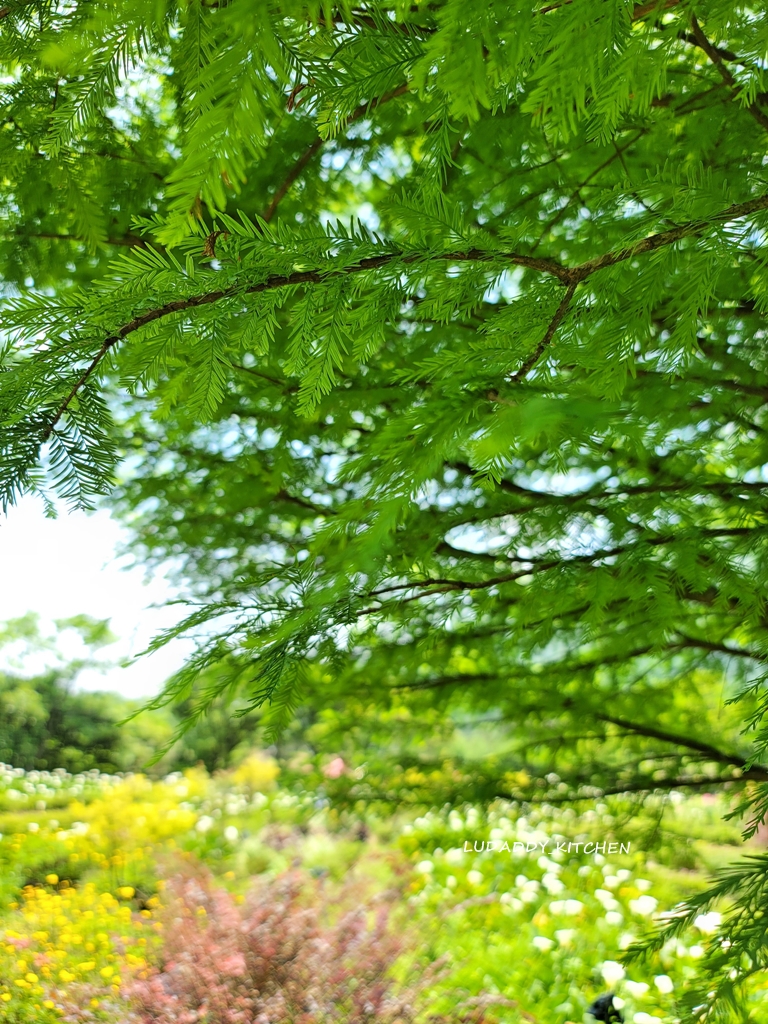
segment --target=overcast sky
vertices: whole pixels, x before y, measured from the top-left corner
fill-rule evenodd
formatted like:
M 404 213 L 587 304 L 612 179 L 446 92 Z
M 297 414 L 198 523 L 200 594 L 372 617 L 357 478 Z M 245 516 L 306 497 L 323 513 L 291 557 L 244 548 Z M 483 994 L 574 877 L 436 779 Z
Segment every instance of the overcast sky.
M 40 500 L 26 497 L 4 517 L 0 512 L 0 622 L 34 611 L 40 614 L 44 626 L 52 630 L 52 620 L 83 613 L 108 620 L 120 641 L 98 653 L 101 659 L 117 661 L 140 652 L 155 633 L 183 618 L 183 608 L 152 608 L 174 598 L 175 592 L 162 573 L 148 574 L 143 568 L 122 569 L 127 559 L 118 560 L 117 550 L 125 533 L 106 510 L 88 514 L 63 512 L 56 521 L 45 518 Z M 90 689 L 110 689 L 135 698 L 157 693 L 165 679 L 180 666 L 192 646 L 186 641 L 177 641 L 162 651 L 132 663 L 129 668 L 113 668 L 103 671 L 85 670 L 78 679 L 78 685 Z M 24 668 L 33 672 L 37 666 L 29 662 Z

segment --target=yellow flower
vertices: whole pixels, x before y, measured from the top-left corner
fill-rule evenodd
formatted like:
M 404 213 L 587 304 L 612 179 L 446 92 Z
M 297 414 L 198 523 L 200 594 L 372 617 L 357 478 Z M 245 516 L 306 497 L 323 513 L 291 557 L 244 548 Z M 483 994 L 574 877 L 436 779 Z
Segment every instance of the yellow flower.
M 25 976 L 26 981 L 32 984 L 36 983 L 38 980 L 38 976 L 33 973 L 29 972 Z
M 131 899 L 135 895 L 135 891 L 133 887 L 129 886 L 120 886 L 117 890 L 119 896 L 124 899 Z
M 99 1004 L 99 1000 L 93 997 L 90 1001 L 90 1006 L 93 1008 L 98 1008 Z
M 0 999 L 5 1002 L 6 1002 L 10 1001 L 12 997 L 10 993 L 6 992 L 5 992 L 0 995 Z
M 43 1002 L 43 1006 L 48 1009 L 53 1009 L 55 1008 L 55 1004 L 52 1000 L 48 999 Z
M 76 975 L 72 973 L 65 969 L 59 970 L 59 977 L 62 982 L 67 983 L 75 980 Z
M 110 966 L 106 966 L 101 968 L 99 972 L 101 976 L 105 979 L 109 979 L 114 973 L 114 968 Z
M 59 882 L 58 874 L 52 873 L 45 876 L 45 881 L 50 885 L 55 885 Z

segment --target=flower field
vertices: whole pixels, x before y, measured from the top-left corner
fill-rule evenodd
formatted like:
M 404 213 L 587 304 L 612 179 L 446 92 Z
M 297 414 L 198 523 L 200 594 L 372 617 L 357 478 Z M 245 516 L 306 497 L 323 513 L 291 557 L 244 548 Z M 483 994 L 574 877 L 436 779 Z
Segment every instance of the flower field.
M 0 860 L 2 908 L 0 923 L 0 1019 L 11 1024 L 74 1022 L 245 1022 L 408 1019 L 580 1023 L 593 998 L 611 988 L 627 1020 L 642 1024 L 674 1022 L 679 1000 L 722 920 L 718 911 L 700 915 L 692 929 L 650 961 L 621 964 L 622 951 L 654 925 L 654 917 L 704 885 L 705 869 L 735 856 L 739 830 L 718 823 L 723 809 L 702 798 L 678 802 L 667 828 L 681 839 L 644 852 L 641 837 L 627 840 L 625 852 L 607 853 L 620 830 L 605 804 L 579 817 L 571 810 L 497 803 L 486 812 L 472 806 L 390 815 L 337 812 L 318 788 L 290 773 L 280 778 L 274 762 L 254 755 L 233 771 L 212 776 L 198 768 L 153 781 L 145 777 L 29 772 L 4 767 L 0 779 Z M 754 982 L 751 1020 L 768 1022 L 759 976 Z M 718 844 L 695 838 L 718 829 Z

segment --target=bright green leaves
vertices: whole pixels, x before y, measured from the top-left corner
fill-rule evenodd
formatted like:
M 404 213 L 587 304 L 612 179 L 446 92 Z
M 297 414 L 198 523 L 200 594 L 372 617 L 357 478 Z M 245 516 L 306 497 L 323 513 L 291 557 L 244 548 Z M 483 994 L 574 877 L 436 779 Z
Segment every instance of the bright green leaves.
M 31 489 L 85 505 L 108 488 L 120 444 L 136 455 L 121 505 L 152 558 L 176 558 L 204 604 L 180 628 L 207 638 L 164 698 L 198 696 L 197 717 L 223 692 L 271 708 L 278 728 L 306 692 L 319 702 L 362 691 L 375 703 L 506 718 L 513 734 L 577 756 L 585 730 L 600 738 L 608 703 L 622 719 L 675 721 L 680 688 L 693 695 L 698 667 L 752 686 L 759 750 L 766 741 L 764 689 L 766 553 L 766 263 L 765 132 L 743 101 L 763 106 L 763 8 L 710 0 L 696 8 L 712 52 L 694 37 L 689 4 L 633 4 L 620 0 L 389 3 L 189 2 L 159 10 L 153 0 L 60 8 L 32 0 L 44 28 L 16 12 L 0 28 L 0 62 L 7 72 L 0 129 L 0 268 L 21 294 L 3 297 L 0 387 L 0 503 Z M 669 787 L 689 763 L 679 751 L 648 773 L 617 763 L 588 765 L 602 786 Z
M 250 11 L 233 3 L 213 11 L 196 3 L 188 4 L 178 49 L 184 117 L 183 156 L 169 177 L 170 221 L 161 233 L 162 242 L 178 242 L 184 235 L 187 221 L 200 216 L 204 204 L 210 211 L 224 210 L 231 195 L 239 193 L 247 179 L 248 163 L 263 158 L 270 135 L 270 119 L 283 105 L 283 89 L 287 81 L 286 57 L 275 36 L 274 13 L 266 2 L 252 5 Z

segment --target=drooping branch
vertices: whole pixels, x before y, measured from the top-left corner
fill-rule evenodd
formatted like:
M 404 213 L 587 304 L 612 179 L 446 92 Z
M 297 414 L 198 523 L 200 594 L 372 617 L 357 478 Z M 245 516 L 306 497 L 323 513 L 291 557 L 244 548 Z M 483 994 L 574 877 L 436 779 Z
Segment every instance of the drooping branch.
M 613 724 L 626 731 L 649 738 L 661 740 L 677 746 L 681 746 L 704 754 L 711 760 L 740 767 L 745 763 L 746 758 L 735 753 L 723 751 L 699 740 L 662 730 L 656 727 L 640 723 L 634 723 L 619 717 L 598 713 L 595 717 L 601 721 Z M 761 766 L 755 766 L 761 768 L 768 773 L 768 769 Z
M 352 275 L 390 265 L 398 260 L 405 266 L 426 261 L 420 254 L 405 255 L 399 251 L 365 258 L 354 264 L 339 269 L 299 271 L 283 275 L 271 275 L 261 282 L 244 288 L 235 286 L 172 301 L 143 313 L 120 327 L 104 341 L 97 354 L 57 409 L 42 435 L 43 442 L 49 439 L 59 421 L 81 389 L 90 378 L 112 347 L 131 334 L 152 323 L 171 315 L 214 303 L 241 294 L 255 294 L 286 287 L 308 284 L 322 284 L 340 274 Z M 570 289 L 596 272 L 703 232 L 714 223 L 726 223 L 768 208 L 768 193 L 746 202 L 734 204 L 708 219 L 695 221 L 650 236 L 631 246 L 609 252 L 570 269 L 554 260 L 532 257 L 526 254 L 476 249 L 449 252 L 427 257 L 427 261 L 448 263 L 475 262 L 504 262 L 554 276 Z M 567 307 L 561 303 L 562 312 L 555 326 L 559 323 Z

